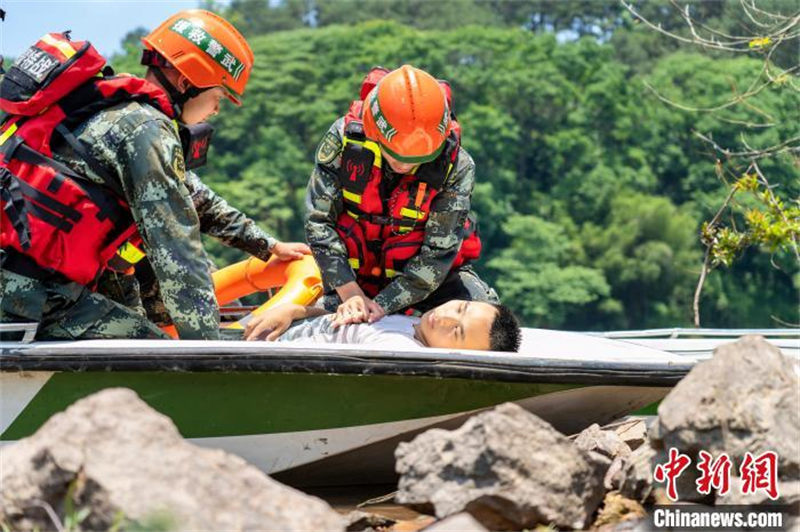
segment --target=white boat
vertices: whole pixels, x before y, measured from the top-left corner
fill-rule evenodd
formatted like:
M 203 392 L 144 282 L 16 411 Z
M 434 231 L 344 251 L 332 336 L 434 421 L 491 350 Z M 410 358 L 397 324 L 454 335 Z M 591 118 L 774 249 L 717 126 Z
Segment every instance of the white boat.
M 457 426 L 475 412 L 512 400 L 569 434 L 595 423 L 605 423 L 658 402 L 695 362 L 654 348 L 577 333 L 525 328 L 523 345 L 519 354 L 435 349 L 389 350 L 350 345 L 296 345 L 285 343 L 228 341 L 100 340 L 57 342 L 0 343 L 0 444 L 7 444 L 34 433 L 49 417 L 79 399 L 107 387 L 129 387 L 157 410 L 171 417 L 183 435 L 193 442 L 234 452 L 279 479 L 301 486 L 390 481 L 393 477 L 393 451 L 397 443 L 433 426 Z

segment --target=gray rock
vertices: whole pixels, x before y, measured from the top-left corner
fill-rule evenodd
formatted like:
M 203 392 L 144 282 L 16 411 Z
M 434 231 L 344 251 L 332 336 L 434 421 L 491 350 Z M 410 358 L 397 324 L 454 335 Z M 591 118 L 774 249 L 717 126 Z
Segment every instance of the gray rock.
M 654 482 L 653 475 L 654 468 L 658 464 L 664 464 L 669 460 L 666 451 L 655 449 L 647 444 L 633 452 L 629 458 L 625 460 L 620 471 L 615 475 L 611 482 L 613 488 L 618 489 L 622 496 L 642 503 L 655 501 L 660 502 L 666 502 L 665 487 Z M 696 468 L 690 465 L 677 479 L 676 487 L 679 501 L 697 501 L 706 499 L 707 497 L 697 493 L 695 484 L 699 473 Z
M 644 419 L 633 419 L 633 418 L 621 423 L 617 423 L 613 430 L 619 436 L 621 440 L 627 444 L 631 451 L 635 450 L 647 441 L 647 424 Z
M 432 510 L 440 519 L 466 510 L 489 530 L 530 528 L 538 524 L 552 524 L 560 528 L 583 528 L 603 498 L 602 478 L 607 464 L 602 464 L 592 455 L 578 448 L 546 422 L 510 402 L 472 417 L 461 427 L 453 431 L 433 429 L 418 436 L 410 442 L 400 444 L 396 451 L 396 470 L 401 475 L 396 502 Z
M 787 505 L 790 513 L 795 516 L 800 515 L 800 481 L 779 481 L 777 486 L 778 492 L 778 498 L 774 501 L 768 497 L 764 490 L 760 489 L 753 493 L 743 494 L 743 482 L 741 478 L 734 476 L 730 478 L 730 484 L 729 491 L 724 495 L 717 495 L 715 505 Z
M 346 532 L 350 532 L 373 531 L 379 528 L 388 528 L 395 524 L 396 521 L 381 515 L 356 510 L 349 513 L 346 517 Z
M 574 443 L 580 448 L 586 451 L 595 452 L 612 460 L 618 457 L 627 458 L 631 453 L 631 449 L 622 439 L 617 433 L 609 430 L 602 430 L 598 424 L 592 424 L 578 435 Z
M 424 529 L 424 532 L 488 532 L 488 530 L 483 526 L 468 513 L 459 513 L 437 522 L 430 526 Z
M 614 524 L 604 525 L 597 528 L 592 528 L 593 532 L 654 532 L 647 518 L 642 518 L 640 519 L 631 519 L 622 521 Z
M 222 451 L 197 447 L 184 441 L 169 418 L 153 410 L 132 391 L 125 389 L 107 389 L 79 401 L 50 419 L 32 436 L 0 450 L 0 521 L 8 523 L 13 530 L 53 529 L 53 525 L 36 501 L 43 501 L 56 510 L 62 520 L 68 490 L 75 506 L 90 511 L 81 525 L 84 530 L 106 530 L 122 515 L 130 521 L 145 521 L 154 516 L 168 516 L 179 529 L 214 530 L 278 529 L 283 530 L 343 530 L 344 520 L 325 503 L 274 481 L 240 458 Z
M 613 479 L 623 467 L 624 460 L 631 455 L 631 449 L 616 432 L 609 430 L 603 430 L 597 424 L 593 424 L 580 433 L 574 441 L 575 445 L 588 452 L 594 453 L 600 455 L 600 460 L 608 463 L 604 477 L 604 487 L 608 490 L 613 488 Z
M 694 462 L 700 450 L 706 450 L 716 457 L 725 451 L 738 468 L 747 450 L 756 455 L 768 450 L 777 452 L 779 456 L 778 476 L 785 479 L 800 479 L 800 382 L 796 365 L 776 348 L 759 336 L 745 336 L 736 342 L 719 347 L 712 359 L 699 363 L 670 393 L 658 408 L 659 422 L 658 435 L 665 449 L 674 447 L 691 456 Z

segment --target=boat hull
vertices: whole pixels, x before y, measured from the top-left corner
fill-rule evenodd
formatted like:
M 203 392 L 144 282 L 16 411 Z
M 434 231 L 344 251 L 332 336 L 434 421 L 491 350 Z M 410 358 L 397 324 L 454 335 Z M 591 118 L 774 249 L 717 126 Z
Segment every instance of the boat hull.
M 474 413 L 505 402 L 516 402 L 569 435 L 593 423 L 605 423 L 658 401 L 690 370 L 692 363 L 660 351 L 573 333 L 528 330 L 520 354 L 442 350 L 391 350 L 348 345 L 293 345 L 256 342 L 231 342 L 116 340 L 14 344 L 0 344 L 0 445 L 30 436 L 53 415 L 80 399 L 106 388 L 129 387 L 154 409 L 171 418 L 182 435 L 196 444 L 233 451 L 266 472 L 300 485 L 323 485 L 388 481 L 393 475 L 395 445 L 431 427 L 456 427 Z
M 106 388 L 121 387 L 132 389 L 153 408 L 171 418 L 183 436 L 200 445 L 223 449 L 238 454 L 270 475 L 314 465 L 289 475 L 297 485 L 323 485 L 336 482 L 390 481 L 393 473 L 393 450 L 397 443 L 433 426 L 456 426 L 473 413 L 507 401 L 516 402 L 569 434 L 593 423 L 604 423 L 663 398 L 670 387 L 626 386 L 585 386 L 574 384 L 508 382 L 422 376 L 318 374 L 314 373 L 121 371 L 105 372 L 0 372 L 0 403 L 2 407 L 0 443 L 6 444 L 33 434 L 48 418 L 81 398 Z

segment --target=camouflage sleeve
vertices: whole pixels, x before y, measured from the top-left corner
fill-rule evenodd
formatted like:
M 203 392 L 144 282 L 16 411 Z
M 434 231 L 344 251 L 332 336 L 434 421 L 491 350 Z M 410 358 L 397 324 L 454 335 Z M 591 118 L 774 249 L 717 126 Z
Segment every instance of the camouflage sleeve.
M 199 221 L 184 183 L 185 169 L 181 145 L 176 132 L 168 120 L 146 120 L 128 133 L 118 149 L 119 155 L 118 163 L 124 189 L 134 218 L 144 242 L 146 251 L 160 284 L 164 303 L 182 339 L 218 339 L 219 315 L 211 278 L 200 238 Z
M 339 118 L 330 128 L 320 143 L 315 156 L 315 166 L 307 186 L 305 230 L 307 241 L 319 266 L 326 289 L 334 289 L 357 279 L 350 266 L 345 245 L 335 230 L 336 222 L 343 208 L 342 191 L 336 177 L 341 164 L 343 119 Z
M 470 209 L 471 196 L 474 185 L 474 163 L 466 151 L 462 149 L 453 173 L 431 203 L 431 212 L 425 226 L 425 236 L 419 253 L 406 264 L 403 273 L 399 275 L 376 296 L 375 301 L 389 314 L 400 310 L 423 300 L 441 285 L 452 266 L 463 239 L 462 230 Z
M 192 201 L 199 218 L 201 232 L 216 238 L 229 247 L 236 248 L 265 261 L 271 257 L 269 250 L 277 241 L 274 237 L 264 231 L 251 219 L 230 204 L 201 181 L 199 177 L 192 171 L 187 171 L 185 183 L 191 195 Z

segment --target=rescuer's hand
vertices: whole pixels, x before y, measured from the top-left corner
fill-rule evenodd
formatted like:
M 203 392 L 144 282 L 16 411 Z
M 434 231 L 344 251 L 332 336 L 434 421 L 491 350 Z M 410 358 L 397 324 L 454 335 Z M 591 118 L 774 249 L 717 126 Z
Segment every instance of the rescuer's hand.
M 245 326 L 244 336 L 247 341 L 264 340 L 271 341 L 275 341 L 292 323 L 297 318 L 297 314 L 303 310 L 303 306 L 292 304 L 284 304 L 267 310 L 260 314 L 252 317 Z
M 310 247 L 303 243 L 291 242 L 287 243 L 283 242 L 279 242 L 274 245 L 270 251 L 273 255 L 277 256 L 280 261 L 285 261 L 301 259 L 305 255 L 311 254 Z
M 371 299 L 363 295 L 354 295 L 339 306 L 333 319 L 334 328 L 335 327 L 352 323 L 372 323 L 382 318 L 385 314 L 382 308 Z

